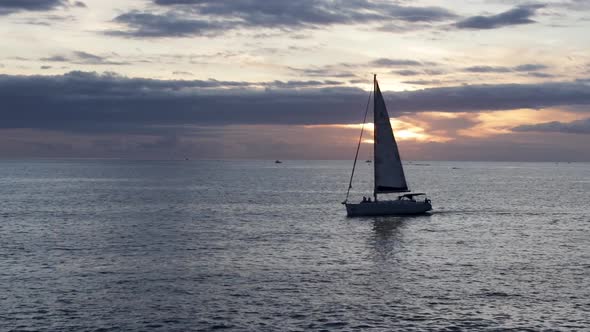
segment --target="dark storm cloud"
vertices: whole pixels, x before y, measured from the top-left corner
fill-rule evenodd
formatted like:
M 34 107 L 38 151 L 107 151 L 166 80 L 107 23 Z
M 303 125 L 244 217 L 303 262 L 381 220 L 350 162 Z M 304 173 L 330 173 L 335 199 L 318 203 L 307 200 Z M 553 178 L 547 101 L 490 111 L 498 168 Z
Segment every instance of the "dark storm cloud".
M 116 132 L 127 133 L 165 128 L 171 131 L 190 125 L 203 126 L 241 124 L 313 124 L 358 123 L 368 92 L 358 89 L 337 86 L 338 82 L 322 81 L 265 82 L 259 83 L 209 80 L 161 80 L 123 77 L 112 74 L 99 75 L 95 73 L 73 72 L 64 75 L 54 76 L 0 76 L 0 98 L 3 102 L 0 123 L 0 128 L 23 128 L 44 129 L 77 132 Z M 587 84 L 579 82 L 554 83 L 522 85 L 512 84 L 445 87 L 395 93 L 384 92 L 393 116 L 408 112 L 433 111 L 457 112 L 529 108 L 539 108 L 563 105 L 590 105 L 590 90 Z
M 590 134 L 590 118 L 586 119 L 566 123 L 557 121 L 545 123 L 529 125 L 523 125 L 516 127 L 512 129 L 513 131 L 528 132 L 552 132 L 559 133 L 582 134 Z
M 154 0 L 155 4 L 169 11 L 162 13 L 132 11 L 116 17 L 114 21 L 125 25 L 127 29 L 109 32 L 115 35 L 146 37 L 177 37 L 193 35 L 204 36 L 241 28 L 273 28 L 287 30 L 322 27 L 339 24 L 368 24 L 375 23 L 384 24 L 392 21 L 411 22 L 436 22 L 457 18 L 455 14 L 441 7 L 424 7 L 404 6 L 382 1 L 360 0 L 349 1 L 339 0 L 308 0 L 286 1 L 250 0 L 233 1 L 229 0 Z
M 99 65 L 124 65 L 129 64 L 128 62 L 114 61 L 106 57 L 80 51 L 75 51 L 68 55 L 56 55 L 39 59 L 40 61 L 55 62 L 66 62 L 76 64 Z
M 54 9 L 60 7 L 72 6 L 79 7 L 87 7 L 84 3 L 80 1 L 58 0 L 0 0 L 0 15 L 12 13 L 22 11 L 46 11 Z
M 527 24 L 536 23 L 531 17 L 534 16 L 537 10 L 544 7 L 544 5 L 538 4 L 532 5 L 523 5 L 499 14 L 488 16 L 476 16 L 470 17 L 455 23 L 455 27 L 462 29 L 491 29 L 500 28 L 506 26 Z

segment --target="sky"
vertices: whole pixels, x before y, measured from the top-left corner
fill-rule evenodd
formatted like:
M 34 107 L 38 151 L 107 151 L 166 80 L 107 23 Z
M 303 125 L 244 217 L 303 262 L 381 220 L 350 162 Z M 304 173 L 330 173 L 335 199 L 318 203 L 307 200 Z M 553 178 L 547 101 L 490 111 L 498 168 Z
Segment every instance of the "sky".
M 250 159 L 353 159 L 373 76 L 377 73 L 403 160 L 546 161 L 590 161 L 590 0 L 509 1 L 505 0 L 399 0 L 73 0 L 0 0 L 0 158 Z M 362 141 L 361 158 L 371 158 L 372 143 L 370 129 Z

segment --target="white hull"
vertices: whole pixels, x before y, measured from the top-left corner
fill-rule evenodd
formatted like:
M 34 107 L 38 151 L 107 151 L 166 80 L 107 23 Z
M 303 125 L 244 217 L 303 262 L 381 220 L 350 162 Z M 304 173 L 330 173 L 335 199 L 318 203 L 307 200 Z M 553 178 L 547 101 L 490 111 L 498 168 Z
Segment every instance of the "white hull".
M 355 204 L 346 203 L 347 215 L 350 216 L 371 216 L 394 215 L 410 215 L 423 214 L 428 211 L 432 210 L 432 206 L 430 202 L 424 201 L 398 200 L 393 200 L 389 201 L 367 202 Z

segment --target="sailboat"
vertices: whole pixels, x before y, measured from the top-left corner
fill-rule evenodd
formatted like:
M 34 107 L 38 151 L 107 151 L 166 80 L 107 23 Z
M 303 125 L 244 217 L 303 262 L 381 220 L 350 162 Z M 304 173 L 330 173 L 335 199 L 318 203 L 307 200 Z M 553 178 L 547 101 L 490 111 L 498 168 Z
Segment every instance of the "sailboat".
M 348 216 L 408 215 L 419 214 L 432 210 L 431 202 L 424 193 L 411 193 L 407 184 L 400 156 L 391 125 L 389 115 L 375 75 L 374 76 L 373 103 L 374 125 L 374 183 L 373 200 L 364 198 L 361 203 L 349 203 L 348 198 L 350 193 L 362 137 L 369 107 L 368 102 L 358 144 L 356 154 L 346 198 L 344 202 Z M 392 194 L 395 193 L 404 193 L 391 200 L 380 200 L 378 194 Z

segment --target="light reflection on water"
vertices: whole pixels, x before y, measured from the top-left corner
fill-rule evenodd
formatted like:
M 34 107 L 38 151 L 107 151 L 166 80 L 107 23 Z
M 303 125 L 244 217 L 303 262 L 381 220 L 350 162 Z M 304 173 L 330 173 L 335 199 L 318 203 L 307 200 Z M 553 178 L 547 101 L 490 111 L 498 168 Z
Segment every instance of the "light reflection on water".
M 0 330 L 78 331 L 83 330 L 180 331 L 222 329 L 267 331 L 284 330 L 327 330 L 552 329 L 563 330 L 590 327 L 588 312 L 590 260 L 588 197 L 590 172 L 589 164 L 497 163 L 456 163 L 434 162 L 406 166 L 409 183 L 418 190 L 428 192 L 435 208 L 430 216 L 347 218 L 341 203 L 350 172 L 350 162 L 285 162 L 281 165 L 260 161 L 229 162 L 213 161 L 169 162 L 94 161 L 7 161 L 0 163 L 0 256 L 3 260 L 0 276 Z M 352 195 L 357 199 L 371 192 L 370 167 L 360 168 Z

